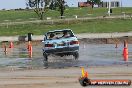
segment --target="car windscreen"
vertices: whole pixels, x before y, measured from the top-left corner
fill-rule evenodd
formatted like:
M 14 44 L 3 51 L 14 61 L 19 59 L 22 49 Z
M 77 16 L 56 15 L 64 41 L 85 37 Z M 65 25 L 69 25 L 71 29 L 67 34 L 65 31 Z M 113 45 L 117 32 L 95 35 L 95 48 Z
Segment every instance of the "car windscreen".
M 65 31 L 60 31 L 48 32 L 46 36 L 46 39 L 58 39 L 63 38 L 74 37 L 73 33 L 71 31 L 63 30 Z

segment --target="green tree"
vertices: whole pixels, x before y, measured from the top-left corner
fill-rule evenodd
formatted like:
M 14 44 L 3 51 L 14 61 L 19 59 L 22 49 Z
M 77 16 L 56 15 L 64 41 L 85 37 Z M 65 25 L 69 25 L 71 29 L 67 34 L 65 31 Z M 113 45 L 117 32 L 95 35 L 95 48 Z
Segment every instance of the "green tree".
M 55 10 L 56 10 L 60 11 L 61 19 L 62 19 L 64 15 L 65 5 L 65 1 L 63 0 L 52 0 L 50 5 L 50 9 Z
M 101 1 L 102 0 L 93 0 L 95 4 L 99 4 Z
M 46 11 L 48 8 L 51 1 L 52 0 L 27 0 L 26 5 L 32 8 L 36 13 L 38 15 L 39 19 L 43 20 L 43 16 Z
M 63 15 L 64 15 L 65 5 L 64 6 L 65 1 L 63 0 L 56 0 L 58 1 L 59 9 L 61 17 L 61 20 Z
M 50 3 L 49 9 L 54 10 L 56 10 L 58 6 L 57 3 L 57 1 L 55 0 L 51 0 L 51 5 Z

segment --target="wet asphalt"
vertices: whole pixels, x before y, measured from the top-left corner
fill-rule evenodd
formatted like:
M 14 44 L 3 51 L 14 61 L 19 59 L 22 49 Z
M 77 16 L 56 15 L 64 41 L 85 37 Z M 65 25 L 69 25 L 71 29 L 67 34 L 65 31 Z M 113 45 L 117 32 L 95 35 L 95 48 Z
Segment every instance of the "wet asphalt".
M 129 59 L 126 63 L 126 60 L 125 62 L 122 55 L 123 49 L 123 44 L 119 44 L 117 49 L 116 47 L 115 49 L 115 44 L 80 44 L 79 55 L 79 59 L 75 61 L 73 56 L 66 56 L 62 57 L 56 56 L 49 56 L 48 62 L 44 62 L 43 59 L 42 50 L 42 46 L 40 45 L 33 46 L 33 55 L 31 59 L 29 56 L 28 51 L 26 46 L 21 46 L 12 49 L 8 48 L 7 52 L 5 55 L 4 48 L 0 48 L 0 68 L 3 67 L 9 67 L 26 68 L 30 67 L 33 68 L 59 68 L 72 67 L 89 66 L 103 66 L 120 65 L 127 65 L 132 64 L 132 44 L 129 44 L 128 47 L 129 55 Z

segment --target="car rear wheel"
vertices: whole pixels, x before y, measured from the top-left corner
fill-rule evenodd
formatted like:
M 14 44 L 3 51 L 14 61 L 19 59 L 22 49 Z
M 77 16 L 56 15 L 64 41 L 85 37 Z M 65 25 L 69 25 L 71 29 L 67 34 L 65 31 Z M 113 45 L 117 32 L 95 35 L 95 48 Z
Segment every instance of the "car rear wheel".
M 48 61 L 48 55 L 44 52 L 43 51 L 44 61 Z
M 73 54 L 73 55 L 76 61 L 77 59 L 78 61 L 79 55 L 79 54 L 80 53 L 76 52 L 74 53 Z

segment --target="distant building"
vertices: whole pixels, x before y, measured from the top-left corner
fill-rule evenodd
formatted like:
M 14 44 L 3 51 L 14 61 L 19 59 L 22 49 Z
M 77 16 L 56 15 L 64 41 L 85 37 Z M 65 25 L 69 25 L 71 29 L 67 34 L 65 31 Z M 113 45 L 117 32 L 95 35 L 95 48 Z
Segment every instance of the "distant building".
M 93 6 L 96 7 L 108 7 L 109 5 L 109 0 L 102 0 L 100 4 L 98 5 L 94 4 Z M 120 7 L 121 5 L 120 1 L 118 0 L 110 0 L 111 4 L 111 8 Z M 90 2 L 78 2 L 78 7 L 88 7 L 93 5 L 92 4 L 94 3 Z
M 78 2 L 78 7 L 87 7 L 92 6 L 92 3 L 90 2 Z
M 120 0 L 110 0 L 111 6 L 111 8 L 121 7 L 121 3 Z M 102 2 L 100 6 L 101 7 L 108 7 L 109 5 L 109 0 L 102 0 Z
M 118 0 L 110 0 L 111 8 L 120 7 L 121 5 L 120 1 Z M 109 0 L 108 1 L 104 1 L 102 0 L 101 7 L 108 7 L 109 5 Z
M 120 7 L 132 7 L 132 0 L 110 0 L 111 4 L 112 9 L 113 8 Z M 79 2 L 87 2 L 87 0 L 65 0 L 67 1 L 71 2 L 70 1 L 74 2 L 71 6 L 70 3 L 67 4 L 71 7 L 79 7 L 80 6 L 81 8 L 81 5 L 79 5 Z M 94 7 L 108 7 L 109 5 L 109 0 L 101 0 L 102 4 L 98 5 L 94 5 Z M 88 5 L 84 5 L 82 6 L 86 6 Z
M 132 0 L 105 0 L 100 0 L 103 2 L 102 7 L 108 7 L 109 3 L 109 1 L 111 2 L 111 7 L 115 8 L 116 7 L 132 7 Z

